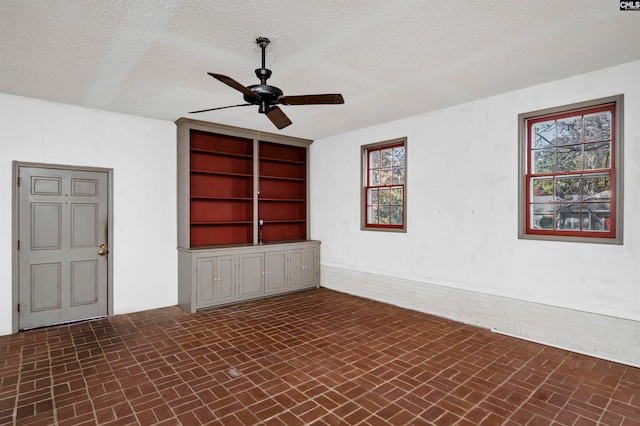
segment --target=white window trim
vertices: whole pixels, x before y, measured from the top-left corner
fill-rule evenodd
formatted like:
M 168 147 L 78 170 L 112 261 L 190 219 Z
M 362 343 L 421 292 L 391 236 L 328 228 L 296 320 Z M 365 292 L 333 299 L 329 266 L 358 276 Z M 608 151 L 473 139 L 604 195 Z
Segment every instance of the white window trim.
M 624 127 L 624 111 L 623 107 L 624 95 L 619 95 L 529 112 L 518 115 L 518 153 L 519 157 L 518 170 L 518 238 L 530 240 L 557 241 L 583 243 L 614 244 L 623 245 L 623 200 L 624 196 L 623 185 L 624 169 L 623 165 L 624 139 L 623 131 Z M 577 237 L 553 235 L 543 235 L 526 233 L 526 214 L 528 206 L 526 204 L 526 179 L 528 152 L 527 147 L 527 120 L 547 115 L 551 115 L 589 108 L 611 103 L 615 104 L 616 117 L 614 125 L 615 129 L 616 198 L 615 203 L 616 209 L 615 238 L 605 238 L 596 236 L 590 237 Z

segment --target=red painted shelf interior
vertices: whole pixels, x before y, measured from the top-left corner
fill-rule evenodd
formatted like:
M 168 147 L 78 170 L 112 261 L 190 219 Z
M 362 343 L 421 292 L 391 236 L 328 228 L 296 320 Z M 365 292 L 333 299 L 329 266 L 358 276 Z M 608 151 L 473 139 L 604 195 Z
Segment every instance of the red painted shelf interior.
M 303 240 L 307 239 L 306 228 L 307 209 L 306 200 L 307 185 L 306 180 L 307 167 L 306 163 L 307 149 L 303 147 L 285 145 L 260 141 L 259 146 L 259 198 L 258 213 L 259 219 L 264 220 L 263 233 L 263 241 Z
M 253 140 L 214 133 L 192 130 L 190 150 L 190 233 L 191 247 L 231 244 L 252 244 L 256 224 L 253 220 L 254 200 L 254 163 Z M 258 145 L 259 189 L 258 200 L 258 219 L 263 220 L 263 241 L 271 242 L 307 239 L 307 148 L 260 141 Z
M 225 244 L 253 244 L 253 140 L 192 130 L 191 137 L 190 168 L 191 172 L 190 181 L 190 235 L 191 247 L 196 247 Z

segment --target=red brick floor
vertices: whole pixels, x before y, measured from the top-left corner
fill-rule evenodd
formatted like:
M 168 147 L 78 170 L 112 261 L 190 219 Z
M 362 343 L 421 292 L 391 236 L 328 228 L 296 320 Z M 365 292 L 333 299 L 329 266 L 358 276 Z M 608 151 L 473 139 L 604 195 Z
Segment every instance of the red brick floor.
M 640 369 L 494 334 L 490 331 L 336 292 L 320 289 L 188 314 L 172 307 L 0 337 L 0 424 L 39 425 L 142 424 L 311 425 L 640 425 Z

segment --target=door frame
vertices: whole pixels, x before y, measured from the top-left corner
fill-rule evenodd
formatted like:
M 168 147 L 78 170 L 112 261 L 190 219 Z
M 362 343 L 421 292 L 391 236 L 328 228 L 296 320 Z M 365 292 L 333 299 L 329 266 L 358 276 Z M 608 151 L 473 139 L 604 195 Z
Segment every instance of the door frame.
M 59 170 L 93 172 L 101 172 L 107 174 L 107 209 L 108 213 L 107 224 L 107 245 L 110 250 L 107 263 L 107 314 L 109 317 L 113 316 L 113 266 L 114 262 L 113 225 L 113 168 L 90 167 L 17 161 L 12 161 L 12 303 L 11 307 L 12 313 L 12 333 L 18 333 L 20 329 L 18 308 L 20 287 L 19 272 L 19 253 L 18 246 L 20 218 L 19 214 L 20 194 L 18 184 L 19 169 L 22 167 L 45 168 Z

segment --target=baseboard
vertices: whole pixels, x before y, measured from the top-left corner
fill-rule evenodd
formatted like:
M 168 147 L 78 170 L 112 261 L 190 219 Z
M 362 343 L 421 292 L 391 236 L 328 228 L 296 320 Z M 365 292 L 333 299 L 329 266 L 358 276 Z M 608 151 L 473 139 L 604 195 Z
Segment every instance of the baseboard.
M 489 329 L 499 333 L 640 368 L 640 322 L 616 317 L 464 290 L 325 265 L 321 265 L 321 286 L 330 289 L 422 312 Z

